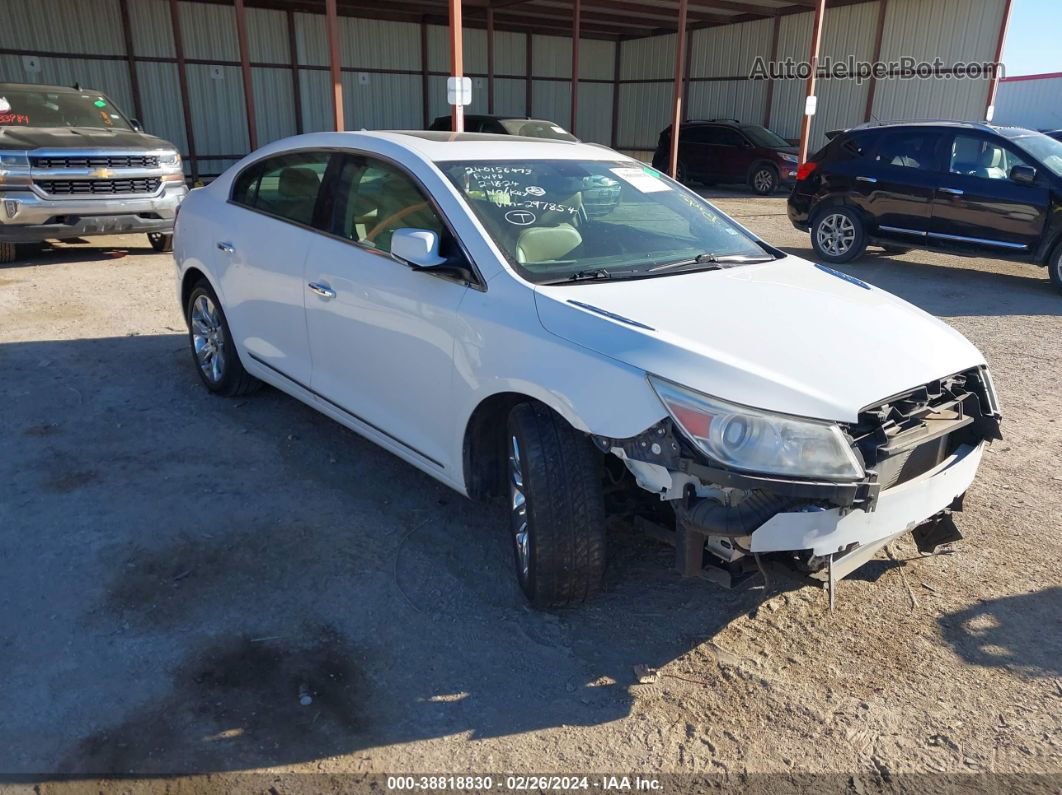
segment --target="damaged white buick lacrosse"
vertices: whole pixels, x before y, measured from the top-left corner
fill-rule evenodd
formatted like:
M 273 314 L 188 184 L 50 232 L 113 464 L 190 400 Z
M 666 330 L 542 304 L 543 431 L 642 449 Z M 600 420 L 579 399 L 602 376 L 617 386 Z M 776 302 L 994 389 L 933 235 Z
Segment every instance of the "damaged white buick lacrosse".
M 222 395 L 244 394 L 265 382 L 297 398 L 469 497 L 508 499 L 516 575 L 535 607 L 579 603 L 599 587 L 605 565 L 606 517 L 616 513 L 675 542 L 679 571 L 728 584 L 755 574 L 766 552 L 834 583 L 905 532 L 926 552 L 961 537 L 952 519 L 975 475 L 986 443 L 999 436 L 999 407 L 984 358 L 963 336 L 930 315 L 862 281 L 775 249 L 673 180 L 615 151 L 589 144 L 502 136 L 421 132 L 314 133 L 275 142 L 250 155 L 184 201 L 176 226 L 178 289 L 197 372 L 208 389 Z

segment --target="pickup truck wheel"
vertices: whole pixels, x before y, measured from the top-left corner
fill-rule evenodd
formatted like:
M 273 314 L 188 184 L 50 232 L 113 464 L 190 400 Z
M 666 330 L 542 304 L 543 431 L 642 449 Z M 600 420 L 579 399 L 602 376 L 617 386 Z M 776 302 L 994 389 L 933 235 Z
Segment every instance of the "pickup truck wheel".
M 518 581 L 529 601 L 535 608 L 557 608 L 582 602 L 599 589 L 605 566 L 605 511 L 598 454 L 589 441 L 542 404 L 524 403 L 514 407 L 509 416 L 507 437 L 512 539 Z
M 13 262 L 16 258 L 16 247 L 14 243 L 10 242 L 0 242 L 0 264 Z
M 749 185 L 757 195 L 764 196 L 772 195 L 777 189 L 779 182 L 778 172 L 772 166 L 766 165 L 760 165 L 754 169 L 749 178 Z
M 819 258 L 831 263 L 847 263 L 859 257 L 865 252 L 867 245 L 866 235 L 863 222 L 859 215 L 850 208 L 842 206 L 826 207 L 819 213 L 811 228 L 811 240 L 814 251 Z
M 157 252 L 164 253 L 168 253 L 173 251 L 173 233 L 152 232 L 147 234 L 149 242 L 153 249 Z
M 207 388 L 212 392 L 225 396 L 237 396 L 253 392 L 261 386 L 261 382 L 246 372 L 232 341 L 232 336 L 219 300 L 208 282 L 204 280 L 197 283 L 190 294 L 186 312 L 192 356 L 198 373 Z
M 1052 283 L 1056 289 L 1062 292 L 1062 244 L 1056 247 L 1048 266 L 1049 276 Z

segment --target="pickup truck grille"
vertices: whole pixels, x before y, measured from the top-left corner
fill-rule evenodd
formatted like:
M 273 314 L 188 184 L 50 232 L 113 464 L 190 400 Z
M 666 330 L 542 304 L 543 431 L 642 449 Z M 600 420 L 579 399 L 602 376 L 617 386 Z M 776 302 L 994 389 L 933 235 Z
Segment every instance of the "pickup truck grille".
M 155 194 L 162 181 L 157 177 L 114 179 L 86 179 L 70 180 L 52 179 L 36 180 L 35 184 L 46 193 L 54 196 L 129 194 Z
M 94 155 L 92 156 L 39 156 L 30 158 L 32 166 L 36 168 L 53 169 L 62 169 L 111 168 L 159 168 L 159 157 L 154 155 Z

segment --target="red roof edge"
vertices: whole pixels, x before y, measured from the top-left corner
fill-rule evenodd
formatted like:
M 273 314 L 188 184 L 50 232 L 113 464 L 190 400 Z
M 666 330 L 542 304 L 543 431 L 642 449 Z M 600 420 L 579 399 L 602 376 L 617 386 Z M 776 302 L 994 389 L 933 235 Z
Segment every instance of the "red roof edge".
M 1001 82 L 1015 82 L 1032 80 L 1058 78 L 1062 78 L 1062 72 L 1056 72 L 1052 73 L 1049 73 L 1026 75 L 1001 78 Z

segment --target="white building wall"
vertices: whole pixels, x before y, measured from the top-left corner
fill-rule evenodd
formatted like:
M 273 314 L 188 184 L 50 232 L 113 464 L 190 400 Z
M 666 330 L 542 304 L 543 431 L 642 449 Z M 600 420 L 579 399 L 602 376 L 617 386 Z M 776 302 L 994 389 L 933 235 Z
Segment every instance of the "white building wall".
M 1049 77 L 1025 80 L 1001 81 L 996 101 L 996 111 L 994 121 L 999 124 L 1023 127 L 1036 130 L 1054 130 L 1062 128 L 1062 74 Z

